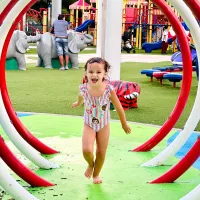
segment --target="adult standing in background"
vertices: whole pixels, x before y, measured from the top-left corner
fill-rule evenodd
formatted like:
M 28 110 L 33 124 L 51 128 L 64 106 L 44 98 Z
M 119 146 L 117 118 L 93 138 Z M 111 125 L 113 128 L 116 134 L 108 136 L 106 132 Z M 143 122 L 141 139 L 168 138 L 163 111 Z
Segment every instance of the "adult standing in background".
M 162 43 L 161 54 L 166 54 L 168 46 L 168 25 L 165 25 L 163 29 L 162 38 Z
M 53 27 L 51 27 L 50 32 L 54 31 L 55 38 L 55 42 L 58 55 L 61 67 L 60 66 L 59 70 L 68 70 L 69 55 L 68 54 L 68 41 L 67 36 L 68 38 L 67 30 L 69 25 L 67 21 L 65 21 L 65 16 L 61 14 L 58 16 L 58 20 L 55 20 L 53 24 Z M 65 62 L 65 66 L 64 64 Z

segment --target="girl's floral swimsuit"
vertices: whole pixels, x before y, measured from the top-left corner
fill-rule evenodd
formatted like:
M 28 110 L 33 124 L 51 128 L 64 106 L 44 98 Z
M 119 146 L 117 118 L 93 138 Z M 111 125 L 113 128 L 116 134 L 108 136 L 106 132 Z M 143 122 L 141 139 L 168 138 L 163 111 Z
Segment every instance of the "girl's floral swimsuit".
M 87 88 L 87 83 L 80 85 L 80 93 L 84 99 L 84 122 L 89 126 L 96 132 L 97 132 L 100 130 L 110 122 L 110 93 L 113 89 L 113 86 L 109 84 L 106 87 L 104 92 L 102 96 L 98 97 L 94 97 L 90 95 Z

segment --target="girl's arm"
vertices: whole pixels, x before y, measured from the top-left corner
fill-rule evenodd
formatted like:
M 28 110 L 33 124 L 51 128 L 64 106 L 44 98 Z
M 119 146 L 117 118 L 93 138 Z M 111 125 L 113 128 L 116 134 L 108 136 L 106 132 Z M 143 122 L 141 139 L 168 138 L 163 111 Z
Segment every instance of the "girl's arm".
M 78 101 L 77 101 L 72 104 L 72 108 L 78 107 L 78 106 L 82 105 L 84 101 L 83 97 L 79 94 L 78 99 Z
M 110 94 L 111 94 L 110 99 L 112 102 L 116 110 L 118 115 L 121 122 L 122 127 L 127 134 L 131 133 L 131 129 L 128 125 L 126 119 L 125 113 L 119 100 L 114 90 L 112 90 Z

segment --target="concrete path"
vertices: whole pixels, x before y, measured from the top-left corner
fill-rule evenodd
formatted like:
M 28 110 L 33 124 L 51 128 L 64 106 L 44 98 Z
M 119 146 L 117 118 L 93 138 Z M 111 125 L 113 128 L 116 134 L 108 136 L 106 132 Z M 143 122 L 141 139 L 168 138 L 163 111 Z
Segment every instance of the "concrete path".
M 150 63 L 166 61 L 170 61 L 171 57 L 171 55 L 160 55 L 144 54 L 121 54 L 121 60 L 122 64 L 124 62 L 135 62 Z M 85 62 L 90 58 L 96 55 L 94 54 L 79 54 L 79 61 L 80 63 Z
M 152 63 L 166 61 L 171 61 L 171 55 L 161 55 L 143 54 L 121 54 L 121 62 L 135 62 L 148 63 Z M 90 58 L 96 56 L 96 54 L 79 54 L 79 61 L 80 63 L 84 63 Z M 37 57 L 37 55 L 35 54 L 27 54 L 25 55 L 26 61 L 26 63 L 36 63 Z

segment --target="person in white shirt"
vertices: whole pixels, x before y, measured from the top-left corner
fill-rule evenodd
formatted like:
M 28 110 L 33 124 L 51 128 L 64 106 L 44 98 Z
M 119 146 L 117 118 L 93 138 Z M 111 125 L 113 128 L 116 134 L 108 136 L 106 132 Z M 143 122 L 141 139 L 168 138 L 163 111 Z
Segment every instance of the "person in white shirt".
M 162 39 L 162 43 L 161 54 L 166 54 L 168 46 L 168 26 L 166 26 L 168 25 L 164 26 L 163 30 Z

